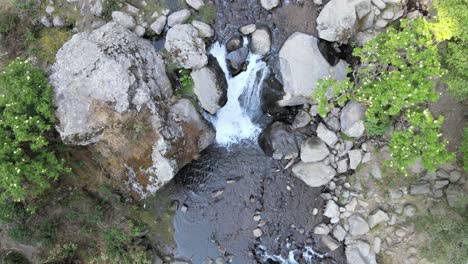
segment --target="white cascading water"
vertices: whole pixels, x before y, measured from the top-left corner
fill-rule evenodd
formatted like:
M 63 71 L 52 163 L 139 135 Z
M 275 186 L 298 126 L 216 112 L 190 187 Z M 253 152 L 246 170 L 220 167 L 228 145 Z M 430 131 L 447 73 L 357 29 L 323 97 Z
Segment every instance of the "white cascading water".
M 256 137 L 261 130 L 250 118 L 249 113 L 255 111 L 259 111 L 260 105 L 260 93 L 261 85 L 268 74 L 268 68 L 265 62 L 261 60 L 261 56 L 249 52 L 247 60 L 247 66 L 245 71 L 243 71 L 236 76 L 232 77 L 229 72 L 226 60 L 227 52 L 225 46 L 219 43 L 215 43 L 211 48 L 209 53 L 214 56 L 217 60 L 226 77 L 228 89 L 227 94 L 228 99 L 226 105 L 217 112 L 215 116 L 209 116 L 207 117 L 216 129 L 216 140 L 218 144 L 228 146 L 243 139 L 252 139 Z M 244 102 L 245 109 L 241 104 L 239 100 L 242 94 Z M 246 37 L 244 40 L 244 46 L 248 45 Z

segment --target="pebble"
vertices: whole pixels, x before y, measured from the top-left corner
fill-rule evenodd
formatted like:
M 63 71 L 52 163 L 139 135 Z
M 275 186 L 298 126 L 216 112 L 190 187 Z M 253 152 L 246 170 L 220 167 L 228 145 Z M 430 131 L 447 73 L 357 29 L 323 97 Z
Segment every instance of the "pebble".
M 259 228 L 257 228 L 253 230 L 253 233 L 254 237 L 258 238 L 262 236 L 263 235 L 263 231 Z
M 329 188 L 330 190 L 334 190 L 336 187 L 336 183 L 333 181 L 332 180 L 329 184 Z
M 259 215 L 255 215 L 253 218 L 253 219 L 255 222 L 259 222 L 261 220 L 261 216 Z
M 318 209 L 316 208 L 314 208 L 312 212 L 312 216 L 313 214 L 314 216 L 318 214 Z

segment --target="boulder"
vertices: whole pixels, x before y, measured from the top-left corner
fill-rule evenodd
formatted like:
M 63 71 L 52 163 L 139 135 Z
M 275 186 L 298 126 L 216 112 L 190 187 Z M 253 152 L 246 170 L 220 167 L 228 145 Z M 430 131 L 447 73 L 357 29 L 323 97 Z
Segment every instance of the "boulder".
M 228 40 L 226 44 L 226 50 L 229 52 L 231 52 L 240 48 L 243 46 L 244 41 L 243 37 L 238 34 L 236 34 Z
M 186 4 L 196 10 L 198 10 L 205 5 L 203 1 L 201 0 L 185 0 Z
M 138 25 L 134 28 L 133 32 L 134 30 L 135 34 L 141 37 L 142 36 L 145 34 L 146 30 L 143 26 L 139 25 Z
M 252 33 L 256 30 L 256 25 L 254 24 L 251 24 L 247 25 L 240 27 L 239 32 L 244 35 L 248 35 Z
M 361 150 L 357 149 L 355 150 L 350 150 L 348 153 L 350 164 L 349 168 L 353 170 L 355 170 L 361 162 L 362 156 Z
M 372 251 L 369 244 L 363 241 L 357 240 L 359 241 L 351 241 L 346 247 L 345 253 L 347 261 L 347 263 L 358 264 L 377 264 L 375 253 Z
M 331 223 L 337 223 L 339 220 L 340 213 L 338 205 L 332 200 L 328 200 L 325 208 L 324 215 L 325 216 L 331 219 Z
M 330 0 L 324 7 L 317 18 L 317 28 L 320 39 L 321 38 L 331 42 L 341 42 L 345 43 L 359 31 L 360 27 L 360 20 L 364 18 L 371 10 L 371 0 Z
M 277 121 L 268 126 L 261 134 L 259 137 L 259 143 L 264 152 L 269 156 L 275 159 L 293 159 L 297 157 L 299 153 L 298 145 L 294 134 L 291 126 L 285 124 L 281 122 Z
M 301 146 L 301 152 L 300 156 L 302 161 L 307 163 L 309 162 L 313 162 L 320 161 L 324 159 L 330 154 L 328 148 L 324 142 L 319 138 L 314 136 L 312 136 L 303 142 Z
M 210 38 L 214 36 L 215 34 L 214 29 L 209 25 L 203 22 L 197 20 L 193 20 L 195 21 L 192 21 L 192 26 L 194 27 L 198 30 L 200 38 Z
M 423 181 L 415 184 L 410 185 L 410 189 L 409 193 L 413 195 L 424 195 L 430 193 L 430 183 L 428 182 Z
M 325 236 L 323 236 L 321 240 L 323 244 L 327 247 L 330 252 L 331 252 L 339 248 L 340 244 L 334 239 L 331 236 L 327 235 Z
M 111 22 L 91 32 L 84 32 L 76 34 L 58 51 L 55 64 L 51 68 L 50 82 L 54 89 L 55 100 L 57 107 L 56 115 L 59 121 L 57 130 L 65 143 L 75 145 L 92 145 L 100 155 L 100 161 L 107 172 L 121 182 L 126 182 L 138 197 L 143 197 L 154 192 L 173 177 L 178 170 L 197 156 L 200 151 L 214 141 L 214 131 L 199 114 L 188 99 L 171 102 L 172 90 L 162 59 L 156 52 L 151 42 L 141 38 L 120 24 Z
M 327 144 L 328 146 L 332 147 L 335 145 L 338 140 L 338 138 L 334 132 L 330 130 L 322 123 L 320 123 L 317 128 L 317 136 Z
M 381 210 L 377 210 L 377 211 L 370 215 L 369 214 L 368 221 L 369 227 L 372 228 L 376 226 L 381 223 L 388 222 L 390 219 L 388 215 L 388 214 Z
M 342 227 L 343 226 L 339 224 L 335 226 L 332 231 L 333 236 L 340 242 L 344 240 L 347 233 L 345 229 Z
M 208 61 L 205 48 L 205 43 L 199 36 L 199 32 L 191 25 L 186 24 L 182 25 L 176 25 L 170 29 L 167 33 L 166 38 L 165 47 L 176 63 L 186 69 L 199 69 L 206 65 Z
M 347 64 L 341 59 L 336 66 L 331 66 L 323 56 L 320 51 L 318 45 L 318 39 L 313 36 L 297 32 L 291 35 L 285 42 L 281 48 L 279 54 L 280 71 L 283 81 L 285 94 L 283 98 L 279 103 L 282 106 L 286 106 L 299 105 L 308 102 L 315 89 L 318 80 L 331 74 L 335 78 L 341 80 L 346 77 Z
M 167 17 L 165 16 L 159 16 L 150 26 L 150 27 L 157 35 L 161 34 L 164 29 L 165 25 L 166 25 Z
M 231 73 L 231 74 L 235 75 L 242 71 L 243 67 L 244 66 L 249 53 L 249 49 L 246 47 L 242 47 L 231 52 L 226 56 L 226 60 L 228 65 L 228 68 Z
M 330 229 L 327 224 L 321 223 L 314 227 L 313 232 L 314 234 L 321 235 L 325 235 L 329 233 L 330 233 Z
M 363 134 L 365 129 L 363 119 L 364 119 L 367 108 L 366 106 L 358 102 L 354 101 L 349 101 L 342 110 L 340 116 L 341 131 L 345 134 L 350 137 L 359 138 Z
M 182 9 L 169 15 L 167 19 L 167 24 L 169 27 L 173 27 L 176 25 L 183 24 L 188 20 L 191 15 L 191 14 L 190 10 L 186 9 Z
M 280 0 L 260 0 L 261 5 L 264 9 L 269 10 L 270 10 L 274 8 L 279 5 Z
M 308 185 L 312 187 L 317 187 L 325 185 L 337 174 L 334 168 L 321 162 L 305 163 L 301 161 L 294 166 L 293 165 L 292 171 L 294 175 L 304 181 Z
M 348 219 L 349 229 L 349 233 L 354 236 L 358 236 L 363 235 L 369 232 L 370 228 L 369 229 L 369 225 L 367 222 L 361 215 L 357 214 L 352 214 Z
M 251 49 L 254 54 L 257 54 L 262 56 L 267 54 L 270 50 L 271 46 L 271 38 L 269 29 L 265 27 L 261 27 L 254 31 L 251 35 L 250 49 Z
M 215 114 L 218 110 L 226 104 L 227 100 L 227 83 L 223 72 L 215 59 L 210 58 L 208 65 L 200 69 L 196 69 L 191 72 L 191 76 L 193 80 L 194 84 L 194 92 L 198 99 L 203 109 L 207 111 L 211 114 Z
M 294 129 L 301 128 L 306 126 L 312 121 L 312 117 L 311 116 L 307 111 L 303 110 L 299 110 L 296 115 L 293 122 L 292 126 Z
M 133 17 L 130 15 L 123 12 L 118 11 L 114 11 L 113 13 L 112 11 L 112 19 L 117 23 L 128 29 L 133 29 L 136 25 L 136 23 Z

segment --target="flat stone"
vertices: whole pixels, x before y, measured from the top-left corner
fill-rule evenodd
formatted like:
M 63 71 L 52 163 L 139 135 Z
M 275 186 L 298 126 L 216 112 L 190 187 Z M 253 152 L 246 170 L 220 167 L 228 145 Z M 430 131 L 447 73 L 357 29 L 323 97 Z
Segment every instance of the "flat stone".
M 358 236 L 363 235 L 369 232 L 370 228 L 369 229 L 369 225 L 367 222 L 361 215 L 357 214 L 354 214 L 348 218 L 349 228 L 349 233 L 354 236 Z
M 326 205 L 325 210 L 323 215 L 329 218 L 333 221 L 335 221 L 339 220 L 339 216 L 340 214 L 338 205 L 332 200 L 329 200 Z
M 352 264 L 377 264 L 375 254 L 371 249 L 368 243 L 365 242 L 360 240 L 356 240 L 358 241 L 350 241 L 347 246 L 345 251 L 347 262 L 347 263 Z
M 420 183 L 410 185 L 410 191 L 409 193 L 413 195 L 424 195 L 430 193 L 430 186 L 429 182 L 418 182 Z
M 349 168 L 353 170 L 355 170 L 361 162 L 362 158 L 362 155 L 361 150 L 357 149 L 358 150 L 352 150 L 348 152 L 348 155 L 350 160 L 350 164 Z
M 382 18 L 389 20 L 393 18 L 395 14 L 394 14 L 393 10 L 385 10 L 382 14 Z
M 294 129 L 301 128 L 306 126 L 312 121 L 312 117 L 311 116 L 308 112 L 303 110 L 299 110 L 294 119 L 292 126 Z
M 254 32 L 256 29 L 257 28 L 255 24 L 251 24 L 247 25 L 240 27 L 239 32 L 240 30 L 240 33 L 244 35 L 248 35 Z
M 141 37 L 142 36 L 145 34 L 146 30 L 143 26 L 139 25 L 137 25 L 134 29 L 135 34 Z
M 191 14 L 190 10 L 186 9 L 182 9 L 169 15 L 167 19 L 167 24 L 169 27 L 173 27 L 176 25 L 183 24 L 188 20 L 191 15 Z
M 380 253 L 382 241 L 380 237 L 375 237 L 373 243 L 373 249 L 376 254 L 379 254 Z
M 321 235 L 326 235 L 330 233 L 330 229 L 327 224 L 321 223 L 314 227 L 313 232 L 314 234 Z
M 368 220 L 369 227 L 372 228 L 382 223 L 389 221 L 390 219 L 388 215 L 388 214 L 381 210 L 377 210 L 374 214 L 369 215 Z
M 344 240 L 347 233 L 345 229 L 339 224 L 335 226 L 332 231 L 333 236 L 340 242 Z
M 186 4 L 191 7 L 195 9 L 196 10 L 198 10 L 205 5 L 203 1 L 201 0 L 185 0 Z
M 333 147 L 336 143 L 338 140 L 338 138 L 334 132 L 330 130 L 322 123 L 320 123 L 317 128 L 317 136 L 325 142 L 328 146 Z
M 292 171 L 294 175 L 302 180 L 307 184 L 312 187 L 317 187 L 328 184 L 328 182 L 337 174 L 334 168 L 321 162 L 304 163 L 302 161 L 293 166 Z
M 348 159 L 342 159 L 337 162 L 337 172 L 340 173 L 346 173 L 344 172 L 348 171 Z
M 118 11 L 114 11 L 113 13 L 112 11 L 112 19 L 119 24 L 128 29 L 133 29 L 136 25 L 136 23 L 133 17 L 123 12 Z
M 455 170 L 451 172 L 450 173 L 449 181 L 452 183 L 455 183 L 459 181 L 462 176 L 462 172 Z
M 372 3 L 376 6 L 381 10 L 385 9 L 386 5 L 385 2 L 384 2 L 381 0 L 372 0 Z
M 328 148 L 325 143 L 320 138 L 313 136 L 303 142 L 301 146 L 301 152 L 300 156 L 302 161 L 307 163 L 320 161 L 322 160 L 330 154 Z
M 323 236 L 321 240 L 322 242 L 329 250 L 331 252 L 339 248 L 340 244 L 334 239 L 331 236 L 327 235 L 325 236 Z
M 215 32 L 213 28 L 209 25 L 203 22 L 195 20 L 192 21 L 192 26 L 193 26 L 198 30 L 200 38 L 210 38 L 214 36 L 215 34 Z
M 165 16 L 159 16 L 150 26 L 150 27 L 157 35 L 161 34 L 164 29 L 165 25 L 166 25 L 167 17 Z
M 388 24 L 388 22 L 386 20 L 380 19 L 376 21 L 375 26 L 379 28 L 383 28 L 387 26 Z
M 438 189 L 439 189 L 443 188 L 449 184 L 449 180 L 437 180 L 439 181 L 435 181 L 434 185 L 433 183 L 433 188 Z

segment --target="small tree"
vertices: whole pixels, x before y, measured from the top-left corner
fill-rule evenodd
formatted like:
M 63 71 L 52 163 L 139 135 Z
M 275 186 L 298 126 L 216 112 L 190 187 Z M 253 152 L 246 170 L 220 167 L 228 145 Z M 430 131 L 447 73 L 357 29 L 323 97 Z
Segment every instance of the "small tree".
M 27 61 L 16 59 L 0 73 L 0 200 L 12 199 L 16 201 L 21 201 L 38 196 L 50 187 L 50 183 L 58 178 L 60 174 L 68 171 L 64 166 L 64 161 L 58 159 L 48 140 L 53 125 L 55 121 L 52 90 L 43 72 L 35 68 Z

